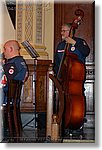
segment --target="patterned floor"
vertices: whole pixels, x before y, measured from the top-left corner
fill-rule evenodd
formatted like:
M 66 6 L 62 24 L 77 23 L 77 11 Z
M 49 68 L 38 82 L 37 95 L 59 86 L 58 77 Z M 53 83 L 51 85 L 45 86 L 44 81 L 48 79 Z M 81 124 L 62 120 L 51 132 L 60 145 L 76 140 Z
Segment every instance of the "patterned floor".
M 43 129 L 38 131 L 37 129 L 33 130 L 29 129 L 24 129 L 22 135 L 22 137 L 18 138 L 15 137 L 11 138 L 7 136 L 4 138 L 3 139 L 1 142 L 4 143 L 94 143 L 95 141 L 95 136 L 94 129 L 86 128 L 84 128 L 83 131 L 78 133 L 79 132 L 74 131 L 73 133 L 69 133 L 69 131 L 66 131 L 66 135 L 63 137 L 59 139 L 57 140 L 59 141 L 52 141 L 50 135 L 49 137 L 45 137 L 45 130 Z
M 5 130 L 4 133 L 5 136 L 3 137 L 2 138 L 1 142 L 4 143 L 94 143 L 95 141 L 95 128 L 93 127 L 88 126 L 90 127 L 88 127 L 85 125 L 82 130 L 74 130 L 76 131 L 65 130 L 65 133 L 63 137 L 61 137 L 56 141 L 52 141 L 50 136 L 46 137 L 46 133 L 44 129 L 44 126 L 43 121 L 40 127 L 39 125 L 39 129 L 36 128 L 36 125 L 35 120 L 33 115 L 27 114 L 22 114 L 22 122 L 23 128 L 22 137 L 16 138 L 17 137 L 13 137 L 13 138 L 8 136 L 8 130 Z M 42 126 L 43 128 L 41 128 Z

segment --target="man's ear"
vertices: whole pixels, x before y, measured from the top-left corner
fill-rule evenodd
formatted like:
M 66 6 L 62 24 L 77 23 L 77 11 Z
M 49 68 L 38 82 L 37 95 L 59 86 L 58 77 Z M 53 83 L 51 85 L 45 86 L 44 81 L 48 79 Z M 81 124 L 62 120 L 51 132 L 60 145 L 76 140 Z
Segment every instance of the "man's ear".
M 12 52 L 13 51 L 13 47 L 10 47 L 10 52 Z

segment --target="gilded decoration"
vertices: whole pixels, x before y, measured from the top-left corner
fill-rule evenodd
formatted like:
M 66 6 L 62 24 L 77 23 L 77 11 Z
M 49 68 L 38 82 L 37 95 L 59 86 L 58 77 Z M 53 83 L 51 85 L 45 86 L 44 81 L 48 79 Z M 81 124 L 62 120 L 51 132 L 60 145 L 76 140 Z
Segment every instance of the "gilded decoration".
M 17 6 L 17 22 L 16 20 L 17 24 L 17 39 L 18 41 L 22 41 L 22 26 L 23 12 L 23 3 L 19 3 Z
M 36 43 L 42 43 L 42 3 L 37 3 L 36 6 Z
M 44 20 L 45 16 L 44 14 L 45 10 L 45 6 L 48 7 L 48 5 L 44 5 L 44 2 L 40 1 L 35 3 L 34 1 L 30 0 L 26 1 L 21 1 L 23 2 L 17 1 L 16 23 L 16 37 L 20 44 L 23 41 L 27 40 L 28 41 L 34 46 L 35 50 L 39 53 L 40 57 L 39 59 L 48 59 L 48 53 L 45 51 L 46 49 L 44 41 L 45 37 L 44 38 L 45 28 Z M 30 57 L 23 47 L 21 45 L 21 55 L 23 55 L 25 59 L 30 59 Z
M 25 39 L 29 41 L 33 42 L 33 31 L 32 33 L 33 29 L 33 7 L 32 3 L 29 2 L 31 1 L 27 1 L 25 5 Z

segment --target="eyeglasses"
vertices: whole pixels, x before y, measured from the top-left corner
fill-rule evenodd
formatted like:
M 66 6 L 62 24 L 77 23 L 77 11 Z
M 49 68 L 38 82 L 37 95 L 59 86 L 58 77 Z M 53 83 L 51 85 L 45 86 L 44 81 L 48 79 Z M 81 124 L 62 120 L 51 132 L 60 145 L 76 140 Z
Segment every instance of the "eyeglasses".
M 61 32 L 65 32 L 70 30 L 61 30 Z

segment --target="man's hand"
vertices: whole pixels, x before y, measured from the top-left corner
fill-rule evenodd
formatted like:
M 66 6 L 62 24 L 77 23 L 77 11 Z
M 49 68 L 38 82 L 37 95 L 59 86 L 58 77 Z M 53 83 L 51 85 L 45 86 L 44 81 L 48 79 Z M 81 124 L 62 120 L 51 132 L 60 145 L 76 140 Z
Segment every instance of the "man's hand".
M 67 39 L 66 37 L 66 42 L 70 44 L 75 45 L 76 41 L 69 37 Z

